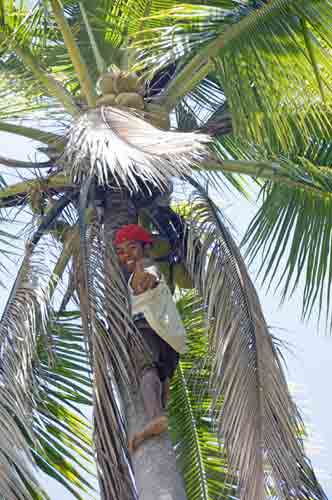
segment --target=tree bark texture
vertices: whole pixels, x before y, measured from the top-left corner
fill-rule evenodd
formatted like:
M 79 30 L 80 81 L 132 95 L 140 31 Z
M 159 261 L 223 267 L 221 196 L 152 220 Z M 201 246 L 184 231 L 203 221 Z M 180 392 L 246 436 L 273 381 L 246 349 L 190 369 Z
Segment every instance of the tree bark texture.
M 139 500 L 186 500 L 186 495 L 183 480 L 177 468 L 175 451 L 174 451 L 168 432 L 153 438 L 144 442 L 133 455 L 133 465 Z M 142 430 L 147 421 L 141 397 L 137 394 L 134 401 L 134 404 L 129 406 L 128 413 L 129 435 L 131 435 L 135 432 Z
M 177 469 L 176 456 L 168 432 L 143 443 L 133 455 L 133 467 L 139 500 L 186 500 L 186 495 L 183 480 Z M 106 241 L 113 241 L 115 231 L 124 224 L 137 223 L 137 214 L 135 208 L 126 193 L 111 193 L 107 197 L 104 212 L 104 228 Z M 133 403 L 127 405 L 127 412 L 129 436 L 138 431 L 142 430 L 147 420 L 140 394 L 132 394 Z

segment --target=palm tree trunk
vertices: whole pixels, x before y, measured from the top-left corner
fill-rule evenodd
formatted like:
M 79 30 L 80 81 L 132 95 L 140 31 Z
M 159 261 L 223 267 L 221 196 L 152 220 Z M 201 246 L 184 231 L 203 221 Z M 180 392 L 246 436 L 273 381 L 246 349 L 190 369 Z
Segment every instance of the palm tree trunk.
M 139 500 L 186 500 L 186 495 L 183 480 L 177 469 L 176 456 L 168 432 L 162 435 L 149 440 L 142 444 L 135 453 L 133 457 L 133 465 L 136 484 L 139 497 Z M 125 193 L 117 194 L 111 193 L 107 195 L 104 213 L 104 220 L 105 242 L 107 243 L 112 241 L 115 230 L 122 225 L 137 222 L 137 213 L 131 201 Z M 127 405 L 127 411 L 129 435 L 132 435 L 134 432 L 142 430 L 146 421 L 146 417 L 142 401 L 139 394 L 132 394 L 132 400 L 134 403 Z
M 176 455 L 174 450 L 168 433 L 165 433 L 160 436 L 147 441 L 140 446 L 133 457 L 133 465 L 136 483 L 139 496 L 139 500 L 186 500 L 186 495 L 183 480 L 177 468 L 176 459 Z M 135 403 L 129 407 L 128 412 L 129 434 L 142 430 L 146 422 L 146 418 L 142 402 L 140 397 L 136 394 Z

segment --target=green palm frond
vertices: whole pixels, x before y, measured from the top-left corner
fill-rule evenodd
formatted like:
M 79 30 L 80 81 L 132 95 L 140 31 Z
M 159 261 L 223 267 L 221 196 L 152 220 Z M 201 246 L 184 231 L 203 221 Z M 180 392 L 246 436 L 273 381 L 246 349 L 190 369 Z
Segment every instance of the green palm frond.
M 71 60 L 83 94 L 89 107 L 95 105 L 95 88 L 88 68 L 77 43 L 73 32 L 63 10 L 62 3 L 58 0 L 49 0 L 54 18 L 62 34 L 64 42 Z
M 208 355 L 208 336 L 206 330 L 206 323 L 201 301 L 195 292 L 188 292 L 177 301 L 177 306 L 180 312 L 186 329 L 188 350 L 181 358 L 180 363 L 172 383 L 171 399 L 169 405 L 171 433 L 177 454 L 177 459 L 185 481 L 188 500 L 217 499 L 235 497 L 236 489 L 236 481 L 229 473 L 225 451 L 219 442 L 218 436 L 211 417 L 212 407 L 212 398 L 209 392 L 209 380 L 211 373 L 211 365 Z
M 316 139 L 318 140 L 312 140 L 307 146 L 304 151 L 303 156 L 312 163 L 317 166 L 332 167 L 332 140 L 322 140 Z
M 230 115 L 227 111 L 227 105 L 223 91 L 219 85 L 209 78 L 205 78 L 201 83 L 179 102 L 176 107 L 177 128 L 181 130 L 194 130 L 199 128 L 211 132 L 214 136 L 218 134 L 223 135 L 231 132 L 231 126 Z M 188 121 L 189 114 L 193 118 Z M 178 113 L 182 110 L 181 114 Z
M 39 396 L 33 420 L 34 443 L 31 447 L 31 451 L 40 470 L 60 483 L 76 498 L 81 499 L 84 492 L 91 493 L 92 489 L 91 481 L 93 477 L 91 470 L 93 459 L 92 430 L 87 418 L 82 412 L 84 408 L 92 407 L 92 383 L 89 373 L 89 361 L 87 353 L 84 347 L 84 336 L 79 321 L 79 314 L 70 312 L 57 315 L 49 321 L 45 335 L 41 335 L 38 340 L 37 351 L 38 361 L 34 369 L 39 391 Z
M 5 52 L 0 59 L 0 70 L 1 80 L 0 87 L 1 103 L 0 114 L 1 120 L 24 117 L 30 114 L 47 108 L 47 102 L 43 97 L 43 90 L 36 84 L 35 79 L 32 73 L 28 71 L 24 64 L 13 55 L 9 55 Z M 18 80 L 17 78 L 19 74 L 21 78 Z M 15 92 L 12 91 L 14 87 Z
M 7 85 L 2 85 L 1 94 L 6 95 L 6 89 L 14 87 L 17 95 L 13 97 L 16 107 L 16 114 L 22 115 L 30 108 L 34 111 L 46 109 L 45 97 L 50 96 L 53 100 L 54 105 L 64 116 L 65 110 L 74 115 L 77 111 L 76 104 L 63 86 L 61 80 L 54 78 L 54 67 L 57 67 L 57 62 L 53 58 L 52 67 L 48 66 L 43 54 L 47 47 L 56 43 L 54 36 L 54 25 L 45 22 L 45 14 L 43 6 L 36 6 L 30 10 L 23 2 L 20 7 L 9 1 L 5 4 L 6 21 L 0 30 L 0 68 L 1 80 Z
M 64 318 L 51 317 L 49 309 L 49 285 L 50 273 L 45 265 L 45 251 L 41 257 L 39 249 L 32 251 L 43 235 L 47 216 L 33 237 L 28 247 L 20 271 L 10 295 L 0 323 L 0 330 L 2 350 L 1 359 L 2 368 L 1 381 L 3 386 L 1 406 L 1 425 L 3 429 L 13 428 L 10 433 L 18 437 L 13 451 L 8 452 L 5 437 L 1 437 L 2 441 L 2 456 L 7 472 L 1 479 L 1 488 L 4 499 L 33 498 L 49 498 L 42 491 L 32 473 L 36 464 L 40 470 L 65 486 L 76 498 L 81 499 L 81 492 L 90 490 L 87 465 L 91 460 L 92 455 L 91 438 L 89 439 L 89 426 L 81 413 L 82 404 L 91 404 L 91 380 L 83 373 L 87 371 L 87 357 L 82 347 L 83 339 L 80 327 L 66 323 Z M 21 484 L 17 487 L 11 486 L 16 480 Z M 58 215 L 57 204 L 54 215 Z
M 279 156 L 283 156 L 294 161 L 299 157 L 308 156 L 311 161 L 315 161 L 312 155 L 319 148 L 327 148 L 331 140 L 332 132 L 330 111 L 322 114 L 316 111 L 316 114 L 321 127 L 316 126 L 316 121 L 310 111 L 305 118 L 305 125 L 308 129 L 309 133 L 309 137 L 298 134 L 296 129 L 297 125 L 294 127 L 290 124 L 291 129 L 290 133 L 294 138 L 293 144 L 286 148 L 282 146 L 273 128 L 269 134 L 269 141 L 259 143 L 248 140 L 244 137 L 235 136 L 232 134 L 218 136 L 218 131 L 215 135 L 217 149 L 223 149 L 226 154 L 231 158 L 238 159 L 252 159 L 256 160 L 277 158 Z M 294 124 L 302 117 L 294 115 Z M 324 161 L 317 164 L 325 165 Z M 214 132 L 212 126 L 211 132 Z
M 16 77 L 14 84 L 16 91 L 21 93 L 21 99 L 25 98 L 37 108 L 45 103 L 45 95 L 54 95 L 69 112 L 75 114 L 75 101 L 70 102 L 69 94 L 80 96 L 84 102 L 83 94 L 87 91 L 86 85 L 89 81 L 88 95 L 92 95 L 94 91 L 94 85 L 99 75 L 94 49 L 91 43 L 91 35 L 107 66 L 111 64 L 121 64 L 122 54 L 118 52 L 118 45 L 113 38 L 115 24 L 111 15 L 112 7 L 109 2 L 101 1 L 80 7 L 81 2 L 64 1 L 62 5 L 55 1 L 38 3 L 30 10 L 22 7 L 14 9 L 18 20 L 14 23 L 8 23 L 3 30 L 2 45 L 3 53 L 2 57 L 4 77 L 9 80 Z M 46 71 L 49 76 L 49 80 L 55 81 L 59 88 L 59 92 L 52 91 L 52 86 L 48 85 L 45 77 Z M 38 59 L 39 65 L 35 64 L 35 72 L 24 53 L 30 57 L 30 61 Z M 90 34 L 87 32 L 87 24 L 82 12 L 88 15 Z M 61 88 L 65 89 L 68 93 L 67 99 Z M 8 14 L 8 18 L 13 17 Z
M 108 17 L 106 18 L 110 25 L 110 32 L 113 28 L 113 32 L 109 33 L 109 37 L 113 39 L 113 43 L 120 45 L 127 40 L 138 34 L 140 38 L 144 38 L 145 34 L 143 30 L 158 29 L 161 25 L 160 21 L 158 17 L 161 11 L 167 11 L 182 4 L 177 0 L 163 0 L 157 2 L 153 0 L 115 0 L 110 6 L 111 8 L 107 11 Z M 226 9 L 231 9 L 239 3 L 233 0 L 211 0 L 209 3 L 210 5 Z M 201 1 L 193 0 L 191 5 L 200 5 Z
M 282 289 L 282 295 L 283 299 L 292 294 L 296 287 L 302 286 L 301 279 L 304 278 L 303 315 L 308 318 L 314 305 L 318 305 L 320 311 L 326 307 L 326 321 L 331 322 L 330 296 L 331 292 L 331 252 L 330 248 L 331 226 L 332 176 L 330 168 L 318 168 L 306 161 L 309 173 L 318 171 L 319 177 L 324 180 L 323 191 L 319 197 L 315 191 L 308 191 L 299 187 L 296 189 L 267 182 L 263 190 L 262 205 L 248 229 L 243 242 L 247 247 L 247 251 L 251 259 L 255 257 L 261 258 L 261 264 L 259 269 L 264 281 L 269 279 L 270 285 L 274 284 Z
M 20 1 L 20 3 L 15 3 L 10 0 L 3 0 L 3 16 L 2 31 L 5 33 L 9 33 L 13 34 L 16 41 L 37 46 L 47 32 L 49 26 L 42 22 L 43 15 L 37 4 L 31 6 L 30 2 L 25 0 Z
M 47 103 L 59 119 L 68 119 L 68 114 L 75 114 L 78 109 L 75 102 L 68 92 L 63 86 L 61 80 L 56 78 L 41 65 L 39 57 L 33 54 L 30 49 L 25 47 L 15 46 L 13 49 L 9 48 L 2 58 L 2 63 L 0 66 L 1 79 L 3 83 L 1 87 L 1 94 L 8 103 L 15 117 L 23 117 L 34 112 L 42 112 L 47 110 Z M 7 113 L 4 107 L 1 119 L 11 118 L 14 116 Z M 15 89 L 15 95 L 11 96 L 7 93 L 10 87 Z
M 15 45 L 13 47 L 9 44 L 10 36 L 8 35 L 3 42 L 6 50 L 1 58 L 0 73 L 3 84 L 1 93 L 7 100 L 14 111 L 16 116 L 24 116 L 31 109 L 30 113 L 45 110 L 48 101 L 52 110 L 62 118 L 68 118 L 68 114 L 75 114 L 78 109 L 75 102 L 66 89 L 64 88 L 60 79 L 53 76 L 50 68 L 45 67 L 39 54 L 34 54 L 30 47 Z M 8 92 L 8 87 L 15 88 L 15 94 L 10 104 Z
M 204 5 L 200 2 L 183 3 L 172 1 L 166 3 L 160 7 L 157 2 L 152 1 L 150 13 L 137 35 L 137 40 L 132 45 L 143 50 L 142 61 L 137 63 L 138 68 L 153 70 L 163 67 L 174 61 L 195 51 L 216 37 L 224 22 L 227 27 L 229 21 L 227 18 L 236 16 L 238 7 L 242 2 L 231 1 L 223 6 L 209 5 Z M 192 75 L 197 84 L 196 75 Z M 172 47 L 176 49 L 174 53 Z
M 231 135 L 221 140 L 215 140 L 213 147 L 214 157 L 220 161 L 211 160 L 206 162 L 202 165 L 202 170 L 214 172 L 223 171 L 247 175 L 255 179 L 260 186 L 265 179 L 270 179 L 277 185 L 284 185 L 305 191 L 318 198 L 329 198 L 332 185 L 331 171 L 328 167 L 330 156 L 330 142 L 320 141 L 313 141 L 298 155 L 291 153 L 287 155 L 269 155 L 259 146 L 236 140 Z M 325 160 L 327 165 L 318 162 Z
M 200 119 L 198 114 L 200 109 L 193 103 L 189 103 L 184 99 L 178 103 L 175 109 L 175 113 L 177 129 L 182 131 L 195 130 L 199 129 Z
M 22 82 L 21 88 L 17 90 L 15 71 L 18 65 L 17 61 L 12 65 L 12 69 L 4 68 L 0 62 L 0 73 L 1 77 L 0 90 L 1 101 L 0 112 L 0 116 L 1 120 L 15 119 L 27 117 L 36 112 L 46 111 L 49 105 L 52 108 L 51 101 L 42 98 L 40 90 L 38 92 L 31 74 L 27 75 L 24 68 L 19 68 L 20 74 L 24 73 L 25 77 Z M 53 113 L 59 113 L 59 106 L 58 108 L 54 102 Z M 16 92 L 13 95 L 13 90 L 14 84 Z
M 209 347 L 212 358 L 211 385 L 216 403 L 219 397 L 223 397 L 222 408 L 216 408 L 219 436 L 224 439 L 231 471 L 238 473 L 239 485 L 238 493 L 240 498 L 266 499 L 274 487 L 280 500 L 288 498 L 291 490 L 298 499 L 316 498 L 321 500 L 326 497 L 318 483 L 310 464 L 305 457 L 302 443 L 298 438 L 298 434 L 303 425 L 297 409 L 290 396 L 280 360 L 278 344 L 269 332 L 257 295 L 238 249 L 223 220 L 220 212 L 202 188 L 196 185 L 189 229 L 188 250 L 188 262 L 192 278 L 203 296 L 210 325 L 209 332 Z
M 231 118 L 226 101 L 219 88 L 219 96 L 212 92 L 212 95 L 215 99 L 210 110 L 208 105 L 204 107 L 202 104 L 195 104 L 194 95 L 195 91 L 191 93 L 189 98 L 184 98 L 175 108 L 178 128 L 182 129 L 193 130 L 199 129 L 202 132 L 208 133 L 212 137 L 211 142 L 212 156 L 200 165 L 197 179 L 210 182 L 217 190 L 234 189 L 247 198 L 251 198 L 248 179 L 243 174 L 240 169 L 225 168 L 225 159 L 233 158 L 234 148 L 230 147 L 229 144 L 233 145 L 234 140 L 231 134 L 232 130 L 232 125 Z M 240 151 L 244 155 L 247 150 L 254 147 L 247 142 Z M 212 160 L 217 156 L 221 160 L 219 165 Z
M 79 48 L 81 55 L 88 64 L 90 73 L 93 81 L 96 81 L 100 73 L 100 69 L 96 57 L 96 47 L 104 65 L 108 67 L 112 64 L 120 67 L 123 56 L 119 48 L 127 36 L 126 31 L 127 24 L 131 21 L 128 18 L 128 8 L 124 5 L 119 6 L 114 3 L 107 0 L 99 0 L 93 3 L 89 2 L 69 1 L 63 2 L 63 10 L 72 31 L 75 35 L 76 42 Z M 57 47 L 49 50 L 44 54 L 52 65 L 52 56 L 56 56 L 62 67 L 63 72 L 69 77 L 71 75 L 73 87 L 77 90 L 80 86 L 71 61 L 59 35 Z M 137 4 L 135 10 L 131 9 L 132 15 L 138 15 Z
M 0 25 L 3 25 L 4 21 L 5 12 L 4 9 L 4 4 L 3 0 L 1 0 L 0 5 Z
M 300 145 L 298 151 L 290 151 L 287 157 L 277 156 L 271 157 L 261 148 L 252 144 L 244 143 L 229 136 L 215 143 L 215 153 L 220 159 L 220 169 L 241 171 L 261 182 L 268 180 L 263 187 L 261 198 L 261 207 L 248 229 L 243 242 L 251 261 L 261 259 L 258 271 L 264 281 L 281 289 L 283 300 L 292 294 L 297 287 L 304 285 L 303 306 L 303 316 L 308 318 L 317 303 L 320 312 L 325 308 L 326 320 L 330 322 L 330 266 L 331 254 L 330 249 L 332 184 L 331 157 L 331 142 L 327 140 L 314 139 L 304 147 Z M 239 158 L 239 161 L 227 160 L 228 157 Z
M 323 131 L 324 125 L 325 103 L 331 103 L 330 58 L 331 43 L 330 20 L 332 12 L 329 2 L 325 0 L 317 0 L 313 2 L 274 0 L 255 10 L 241 7 L 227 13 L 221 8 L 203 6 L 199 8 L 190 4 L 185 4 L 168 11 L 160 12 L 158 16 L 163 28 L 145 37 L 143 43 L 140 37 L 135 44 L 147 52 L 142 64 L 150 68 L 157 68 L 182 57 L 182 66 L 164 93 L 166 103 L 173 104 L 201 81 L 208 73 L 213 72 L 220 82 L 228 101 L 236 134 L 262 144 L 269 143 L 270 135 L 275 136 L 284 149 L 293 145 L 298 136 L 310 137 L 311 125 L 307 123 L 306 116 L 310 114 L 315 126 Z M 190 53 L 197 54 L 186 63 Z M 324 101 L 320 91 L 324 87 Z
M 16 405 L 24 403 L 26 430 L 21 421 L 22 416 L 18 412 L 14 413 L 16 424 L 23 427 L 25 442 L 20 444 L 20 450 L 25 451 L 31 459 L 32 464 L 67 488 L 75 498 L 82 499 L 81 492 L 91 492 L 88 464 L 92 463 L 93 454 L 90 427 L 82 412 L 82 405 L 92 405 L 91 381 L 89 377 L 89 360 L 83 347 L 84 337 L 79 324 L 73 324 L 69 321 L 74 315 L 53 316 L 49 310 L 49 299 L 54 290 L 49 281 L 50 273 L 40 262 L 39 252 L 35 251 L 32 255 L 28 254 L 24 260 L 20 272 L 10 296 L 0 324 L 1 337 L 10 336 L 10 344 L 16 353 L 20 352 L 25 366 L 27 385 L 23 386 L 24 379 L 20 374 L 19 356 L 14 360 L 17 373 L 18 387 L 22 392 L 22 402 L 17 400 Z M 54 219 L 68 202 L 63 196 L 46 215 L 32 237 L 28 252 L 37 244 Z M 11 464 L 23 478 L 31 495 L 26 498 L 35 498 L 35 493 L 24 478 L 26 473 L 21 462 Z M 2 342 L 4 352 L 2 361 L 4 365 L 8 356 L 5 337 Z M 9 376 L 15 376 L 13 368 L 4 381 L 6 390 L 10 386 Z M 29 352 L 25 352 L 23 340 L 26 336 L 29 341 Z M 6 500 L 10 498 L 22 498 L 19 496 L 9 497 L 5 496 Z

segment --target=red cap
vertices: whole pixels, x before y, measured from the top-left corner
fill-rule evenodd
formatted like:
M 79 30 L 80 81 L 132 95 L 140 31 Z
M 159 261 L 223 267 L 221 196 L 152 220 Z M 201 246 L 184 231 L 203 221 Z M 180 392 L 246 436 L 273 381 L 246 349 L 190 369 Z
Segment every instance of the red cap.
M 145 229 L 141 226 L 136 224 L 131 224 L 124 226 L 116 232 L 115 239 L 113 242 L 115 246 L 122 243 L 126 241 L 139 241 L 143 243 L 149 244 L 153 244 L 152 235 Z

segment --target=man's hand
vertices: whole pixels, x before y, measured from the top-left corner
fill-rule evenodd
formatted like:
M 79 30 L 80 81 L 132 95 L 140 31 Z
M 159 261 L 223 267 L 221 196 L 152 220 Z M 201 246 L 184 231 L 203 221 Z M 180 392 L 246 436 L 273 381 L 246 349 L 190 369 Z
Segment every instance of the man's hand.
M 155 287 L 158 281 L 156 276 L 145 271 L 144 268 L 144 264 L 143 259 L 137 262 L 131 285 L 134 291 L 134 295 L 138 295 L 144 292 L 149 289 L 151 289 Z

